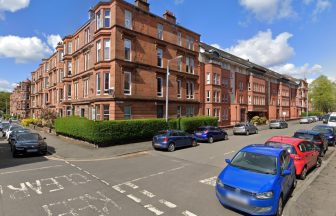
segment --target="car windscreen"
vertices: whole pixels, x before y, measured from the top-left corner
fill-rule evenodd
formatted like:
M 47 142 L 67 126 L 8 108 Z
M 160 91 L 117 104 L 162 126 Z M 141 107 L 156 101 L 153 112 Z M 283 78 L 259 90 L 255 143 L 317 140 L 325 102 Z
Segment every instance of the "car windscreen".
M 41 139 L 39 135 L 37 134 L 27 133 L 25 134 L 20 134 L 17 139 L 19 141 L 36 141 L 40 139 Z
M 324 134 L 330 133 L 334 133 L 333 132 L 330 128 L 320 127 L 314 127 L 312 130 L 320 132 Z
M 288 153 L 293 154 L 297 154 L 296 150 L 295 150 L 294 146 L 293 146 L 289 144 L 277 142 L 269 141 L 264 144 L 268 146 L 269 146 L 282 148 L 287 150 Z
M 9 125 L 9 123 L 2 123 L 2 127 L 5 128 L 3 127 L 8 127 Z
M 275 120 L 271 120 L 270 123 L 277 123 L 279 121 Z
M 329 122 L 336 122 L 336 116 L 332 116 L 329 118 Z
M 304 140 L 313 141 L 314 137 L 314 135 L 305 133 L 302 133 L 296 132 L 294 135 L 295 138 L 304 139 Z
M 208 129 L 209 128 L 204 127 L 200 127 L 196 130 L 199 131 L 204 131 Z
M 168 131 L 159 131 L 159 132 L 155 134 L 158 136 L 169 136 L 170 132 Z
M 235 127 L 241 127 L 245 126 L 245 124 L 236 124 Z
M 247 170 L 254 172 L 275 175 L 277 172 L 277 165 L 276 167 L 277 162 L 277 158 L 274 156 L 265 155 L 256 153 L 249 152 L 245 152 L 241 151 L 234 157 L 231 163 L 232 166 L 242 169 Z

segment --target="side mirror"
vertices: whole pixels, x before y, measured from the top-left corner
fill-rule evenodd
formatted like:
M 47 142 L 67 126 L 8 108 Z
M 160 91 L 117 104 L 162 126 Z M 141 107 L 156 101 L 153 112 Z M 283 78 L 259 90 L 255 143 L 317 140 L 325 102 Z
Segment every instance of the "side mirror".
M 231 160 L 229 159 L 225 159 L 225 160 L 227 164 L 231 164 Z
M 287 169 L 282 172 L 282 176 L 286 176 L 291 174 L 291 171 Z

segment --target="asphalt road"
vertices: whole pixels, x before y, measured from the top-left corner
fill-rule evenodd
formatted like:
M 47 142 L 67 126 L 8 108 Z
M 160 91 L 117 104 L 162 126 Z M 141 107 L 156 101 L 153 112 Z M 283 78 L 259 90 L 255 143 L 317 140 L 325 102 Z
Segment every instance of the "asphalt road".
M 292 135 L 298 129 L 304 128 L 309 129 L 317 123 L 308 125 L 300 125 L 296 122 L 289 122 L 289 129 L 259 131 L 258 135 L 242 136 L 230 136 L 229 140 L 217 142 L 212 144 L 202 143 L 197 147 L 180 149 L 172 153 L 161 151 L 149 151 L 106 160 L 92 160 L 82 161 L 57 159 L 51 156 L 41 157 L 37 156 L 29 157 L 11 158 L 9 146 L 4 140 L 0 141 L 0 216 L 53 216 L 57 215 L 66 216 L 85 215 L 89 216 L 100 215 L 135 216 L 150 215 L 193 216 L 240 215 L 239 213 L 222 207 L 216 199 L 214 190 L 215 178 L 226 165 L 224 159 L 230 158 L 245 145 L 263 143 L 268 138 L 275 135 Z M 334 152 L 334 148 L 329 148 L 327 156 Z M 298 189 L 304 185 L 302 181 L 299 181 Z M 315 171 L 307 176 L 313 176 Z

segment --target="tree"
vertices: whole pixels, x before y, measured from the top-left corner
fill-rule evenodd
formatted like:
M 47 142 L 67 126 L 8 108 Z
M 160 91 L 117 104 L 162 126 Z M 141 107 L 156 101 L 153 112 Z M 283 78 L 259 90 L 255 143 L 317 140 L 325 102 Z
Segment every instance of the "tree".
M 57 117 L 57 113 L 52 110 L 47 108 L 43 108 L 41 111 L 41 118 L 43 119 L 44 125 L 50 128 L 52 128 L 53 125 L 55 120 Z
M 329 80 L 326 76 L 322 75 L 321 76 L 314 80 L 309 86 L 309 97 L 312 103 L 313 108 L 317 111 L 321 111 L 326 113 L 332 111 L 336 110 L 336 85 Z
M 0 111 L 2 111 L 5 115 L 6 113 L 6 100 L 7 102 L 7 110 L 8 108 L 7 112 L 9 115 L 10 110 L 9 112 L 10 108 L 9 109 L 10 105 L 10 94 L 12 93 L 6 92 L 0 92 Z

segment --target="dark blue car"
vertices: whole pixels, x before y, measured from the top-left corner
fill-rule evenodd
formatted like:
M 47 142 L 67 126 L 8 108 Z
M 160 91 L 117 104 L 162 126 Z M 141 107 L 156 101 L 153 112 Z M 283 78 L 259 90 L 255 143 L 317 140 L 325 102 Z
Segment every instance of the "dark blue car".
M 310 130 L 299 130 L 294 133 L 293 137 L 301 139 L 307 140 L 314 143 L 317 148 L 319 149 L 320 155 L 322 157 L 324 157 L 325 154 L 328 150 L 328 143 L 324 136 L 321 132 Z
M 211 126 L 202 126 L 204 127 L 200 127 L 194 132 L 194 136 L 197 140 L 201 141 L 205 141 L 211 143 L 212 143 L 217 140 L 226 140 L 228 139 L 228 135 L 226 131 L 217 127 Z
M 197 146 L 197 141 L 195 137 L 194 136 L 183 131 L 175 130 L 166 130 L 168 131 L 163 131 L 159 132 L 159 134 L 153 137 L 153 139 L 152 144 L 154 149 L 162 149 L 167 150 L 171 152 L 175 151 L 176 148 L 190 146 Z
M 293 161 L 286 149 L 261 145 L 249 145 L 240 150 L 233 158 L 232 161 L 226 160 L 228 164 L 218 177 L 216 187 L 216 195 L 219 201 L 225 206 L 254 215 L 282 215 L 283 208 L 284 204 L 292 192 L 296 185 L 296 177 L 295 166 Z
M 335 137 L 336 131 L 335 133 L 336 128 L 331 126 L 325 125 L 318 125 L 316 126 L 311 130 L 321 132 L 325 137 L 328 142 L 328 145 L 335 146 L 336 142 L 336 135 Z

